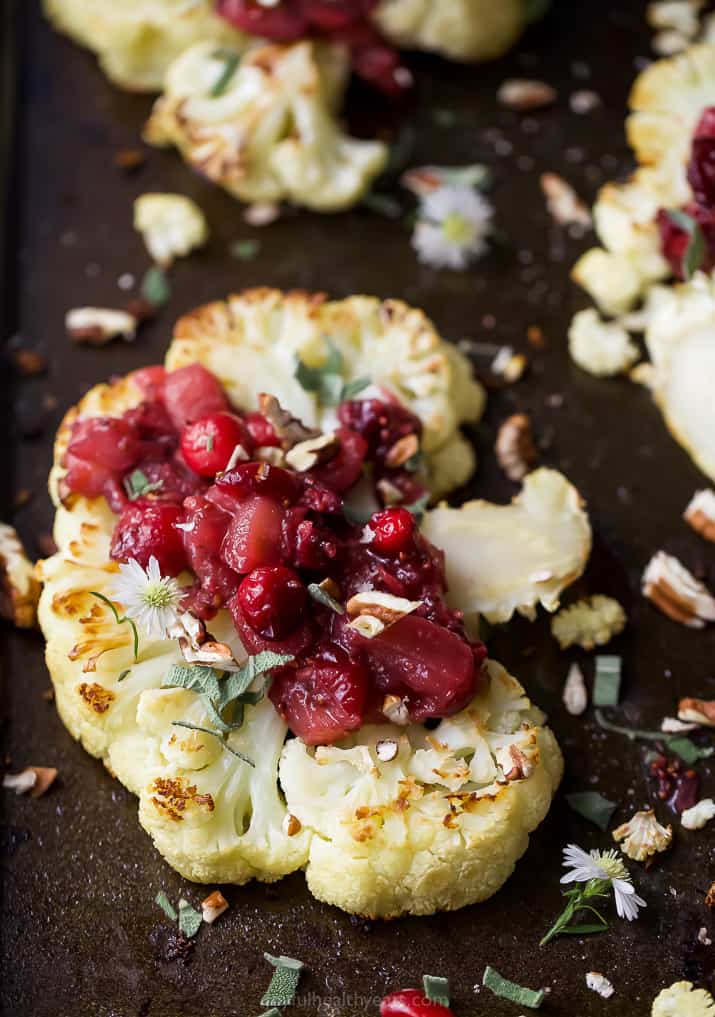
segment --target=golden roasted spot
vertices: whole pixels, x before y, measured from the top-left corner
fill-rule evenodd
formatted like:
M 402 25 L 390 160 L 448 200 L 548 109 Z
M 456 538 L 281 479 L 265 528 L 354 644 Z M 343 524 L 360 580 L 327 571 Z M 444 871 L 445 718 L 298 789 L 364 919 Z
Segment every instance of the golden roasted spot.
M 158 811 L 163 813 L 174 821 L 182 821 L 188 807 L 193 804 L 200 808 L 204 806 L 207 812 L 214 812 L 215 804 L 211 794 L 198 794 L 196 785 L 190 785 L 186 779 L 181 777 L 174 778 L 156 778 L 152 783 L 149 789 L 155 793 L 151 800 Z
M 116 698 L 115 693 L 99 684 L 95 682 L 91 684 L 84 682 L 78 688 L 78 693 L 87 705 L 95 712 L 99 714 L 105 713 Z

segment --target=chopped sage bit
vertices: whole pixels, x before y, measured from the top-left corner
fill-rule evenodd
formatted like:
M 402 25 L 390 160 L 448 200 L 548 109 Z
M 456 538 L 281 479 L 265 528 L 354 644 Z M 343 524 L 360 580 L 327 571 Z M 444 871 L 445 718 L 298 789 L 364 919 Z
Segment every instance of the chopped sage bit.
M 261 1000 L 261 1006 L 276 1007 L 291 1006 L 295 998 L 301 972 L 304 966 L 300 961 L 284 956 L 275 957 L 265 952 L 264 957 L 276 969 L 266 992 Z
M 353 525 L 366 525 L 372 517 L 373 513 L 369 511 L 356 508 L 346 504 L 343 504 L 343 514 L 347 521 Z
M 343 385 L 340 397 L 340 402 L 351 400 L 371 384 L 370 378 L 362 377 L 349 382 Z
M 484 972 L 482 982 L 485 987 L 489 989 L 497 996 L 508 1000 L 518 1005 L 533 1009 L 539 1009 L 546 995 L 543 990 L 533 990 L 519 985 L 504 978 L 490 966 L 487 966 Z
M 118 675 L 117 682 L 121 682 L 125 680 L 131 673 L 131 669 L 125 669 Z
M 372 211 L 391 219 L 398 219 L 402 216 L 403 210 L 399 201 L 395 198 L 387 194 L 376 192 L 368 192 L 362 200 L 362 205 Z
M 613 723 L 604 716 L 601 710 L 597 709 L 595 715 L 598 724 L 605 730 L 624 735 L 632 740 L 643 740 L 660 742 L 665 745 L 685 762 L 691 764 L 699 760 L 711 757 L 715 751 L 712 747 L 700 747 L 688 737 L 683 735 L 668 736 L 661 731 L 653 731 L 631 728 Z
M 706 246 L 702 231 L 696 220 L 685 212 L 675 209 L 671 209 L 666 212 L 668 217 L 675 226 L 685 232 L 690 238 L 682 259 L 682 271 L 686 280 L 690 279 L 698 269 L 702 267 L 705 256 Z
M 334 406 L 340 404 L 344 383 L 341 373 L 343 368 L 343 356 L 333 343 L 328 340 L 329 350 L 327 358 L 320 367 L 311 367 L 298 356 L 295 372 L 296 379 L 305 390 L 315 393 L 320 403 L 326 406 Z
M 223 748 L 230 753 L 255 769 L 255 762 L 249 757 L 229 745 L 222 734 L 216 730 L 184 721 L 173 721 L 171 725 L 197 731 L 213 736 L 221 742 Z
M 213 98 L 221 96 L 227 88 L 236 72 L 240 63 L 241 58 L 240 54 L 232 50 L 226 49 L 219 49 L 213 53 L 213 58 L 224 61 L 224 67 L 208 95 Z
M 111 600 L 104 595 L 96 591 L 89 591 L 91 595 L 96 597 L 108 606 L 113 614 L 117 624 L 127 624 L 131 627 L 133 635 L 133 648 L 134 660 L 138 661 L 138 655 L 139 637 L 137 627 L 134 621 L 130 618 L 126 616 L 120 617 L 118 612 Z
M 282 1017 L 281 1012 L 278 1008 L 272 1007 L 271 1009 L 263 1013 L 258 1017 Z
M 605 832 L 608 827 L 612 815 L 616 808 L 616 804 L 610 801 L 596 791 L 582 791 L 565 795 L 569 806 L 577 813 L 596 825 L 600 829 Z
M 450 999 L 449 990 L 449 980 L 444 977 L 424 975 L 423 980 L 424 994 L 427 999 L 433 1002 L 440 1004 L 445 1007 L 449 1006 Z
M 230 255 L 238 260 L 249 261 L 253 259 L 257 254 L 260 248 L 260 241 L 256 239 L 246 239 L 233 242 L 229 249 Z
M 307 588 L 310 596 L 316 601 L 331 609 L 336 613 L 341 615 L 345 613 L 345 608 L 333 597 L 317 583 L 310 583 Z
M 202 913 L 193 908 L 183 897 L 179 902 L 178 924 L 180 932 L 189 939 L 193 938 L 198 932 L 202 924 L 203 920 Z
M 130 500 L 135 500 L 146 495 L 162 488 L 163 484 L 162 479 L 151 483 L 144 473 L 140 469 L 135 469 L 129 476 L 124 478 L 124 483 L 125 489 Z
M 402 465 L 405 470 L 414 473 L 421 471 L 425 464 L 425 460 L 424 453 L 420 450 L 418 450 L 403 463 Z
M 430 501 L 430 494 L 425 494 L 411 504 L 404 506 L 408 511 L 417 517 L 418 521 L 424 516 Z
M 458 117 L 454 110 L 443 108 L 437 108 L 432 111 L 432 117 L 433 121 L 438 127 L 449 128 L 455 127 L 458 121 Z
M 203 442 L 204 446 L 207 451 L 213 451 L 214 447 L 214 434 L 207 434 L 203 436 Z
M 598 655 L 595 659 L 595 676 L 593 694 L 593 705 L 598 706 L 617 706 L 619 701 L 621 678 L 621 658 L 614 655 Z
M 161 306 L 167 302 L 170 296 L 170 286 L 166 274 L 160 267 L 155 265 L 150 268 L 144 275 L 141 285 L 141 294 L 148 302 L 156 308 Z
M 169 919 L 173 921 L 176 921 L 178 917 L 177 913 L 170 901 L 168 897 L 164 891 L 161 891 L 156 895 L 155 902 L 164 912 Z
M 409 165 L 416 145 L 417 137 L 417 131 L 413 125 L 405 125 L 400 130 L 394 143 L 390 146 L 387 165 L 381 175 L 381 179 L 392 179 L 400 175 Z
M 282 666 L 293 660 L 292 656 L 276 654 L 270 651 L 264 651 L 249 658 L 240 670 L 220 679 L 213 668 L 202 666 L 173 665 L 166 678 L 165 686 L 186 688 L 203 696 L 213 723 L 221 734 L 225 735 L 241 727 L 243 722 L 244 705 L 254 705 L 263 698 L 267 690 L 267 681 L 259 692 L 250 692 L 249 687 L 261 674 L 270 677 L 269 672 L 276 667 Z

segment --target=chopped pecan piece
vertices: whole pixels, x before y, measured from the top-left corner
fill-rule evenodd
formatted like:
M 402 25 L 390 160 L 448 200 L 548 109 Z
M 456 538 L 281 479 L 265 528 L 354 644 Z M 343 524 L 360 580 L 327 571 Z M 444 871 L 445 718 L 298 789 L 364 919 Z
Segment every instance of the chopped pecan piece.
M 506 79 L 497 91 L 497 99 L 500 104 L 506 107 L 520 112 L 540 108 L 554 103 L 558 95 L 557 91 L 550 85 L 542 81 L 529 79 Z
M 503 422 L 499 429 L 496 440 L 495 450 L 498 462 L 508 478 L 516 482 L 521 481 L 536 463 L 538 456 L 537 450 L 534 444 L 530 419 L 526 414 L 518 413 L 512 415 Z
M 291 449 L 296 445 L 309 439 L 318 437 L 322 432 L 314 428 L 308 428 L 297 418 L 284 409 L 276 398 L 270 394 L 262 393 L 259 396 L 259 411 L 271 424 L 284 450 Z
M 587 206 L 579 197 L 573 187 L 557 174 L 552 172 L 548 172 L 541 175 L 540 180 L 541 189 L 546 199 L 548 212 L 558 225 L 568 225 L 575 224 L 587 227 L 592 225 L 592 218 Z
M 711 727 L 715 727 L 715 700 L 705 700 L 697 698 L 687 697 L 680 700 L 678 706 L 678 720 Z
M 715 542 L 715 489 L 706 489 L 696 492 L 685 510 L 683 517 L 691 527 L 708 541 Z
M 643 574 L 642 581 L 642 592 L 656 606 L 670 618 L 688 627 L 700 629 L 708 622 L 715 621 L 715 599 L 707 588 L 698 580 L 674 557 L 660 550 L 652 557 Z

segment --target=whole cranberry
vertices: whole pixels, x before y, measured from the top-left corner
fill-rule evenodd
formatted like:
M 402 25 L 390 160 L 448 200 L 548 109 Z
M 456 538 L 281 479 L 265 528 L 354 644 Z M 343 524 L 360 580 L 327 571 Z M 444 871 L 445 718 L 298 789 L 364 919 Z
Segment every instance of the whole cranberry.
M 258 412 L 250 412 L 244 417 L 244 421 L 255 447 L 276 447 L 280 446 L 280 442 L 272 425 L 264 415 Z
M 383 999 L 380 1005 L 380 1017 L 455 1017 L 451 1009 L 437 1002 L 428 1000 L 423 993 L 416 989 L 404 989 L 389 995 Z
M 715 105 L 705 110 L 696 129 L 692 145 L 690 161 L 688 167 L 688 180 L 691 186 L 697 204 L 708 210 L 715 210 Z
M 181 434 L 180 445 L 183 458 L 191 470 L 203 477 L 213 477 L 226 467 L 236 446 L 241 445 L 245 451 L 250 451 L 251 443 L 247 429 L 239 418 L 229 412 L 221 412 L 206 416 L 185 426 Z
M 175 504 L 141 498 L 129 503 L 123 510 L 115 527 L 110 549 L 110 557 L 117 561 L 127 561 L 134 558 L 145 569 L 152 555 L 156 558 L 163 575 L 176 576 L 188 566 L 181 531 L 174 525 L 182 519 L 182 508 Z
M 381 553 L 395 555 L 407 550 L 412 546 L 415 529 L 415 523 L 414 516 L 404 507 L 392 507 L 374 514 L 370 521 L 369 526 L 373 533 L 371 544 L 374 549 Z
M 297 574 L 293 570 L 283 566 L 255 568 L 241 583 L 238 590 L 238 599 L 245 618 L 254 629 L 266 638 L 283 639 L 298 627 L 303 617 L 307 599 L 307 591 Z

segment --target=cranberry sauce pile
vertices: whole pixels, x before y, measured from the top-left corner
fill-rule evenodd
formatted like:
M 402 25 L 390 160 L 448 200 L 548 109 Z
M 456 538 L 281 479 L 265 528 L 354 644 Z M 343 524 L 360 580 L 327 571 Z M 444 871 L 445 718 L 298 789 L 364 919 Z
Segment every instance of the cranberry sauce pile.
M 295 657 L 293 662 L 276 673 L 270 697 L 293 731 L 312 744 L 332 742 L 369 720 L 384 720 L 384 703 L 403 701 L 412 721 L 444 716 L 462 708 L 475 693 L 485 655 L 484 645 L 467 639 L 461 615 L 445 606 L 444 556 L 419 533 L 413 513 L 403 505 L 378 509 L 366 524 L 348 521 L 342 497 L 367 474 L 379 489 L 412 503 L 423 491 L 403 463 L 394 467 L 394 448 L 417 447 L 421 421 L 390 397 L 341 402 L 335 439 L 300 463 L 294 457 L 314 436 L 268 396 L 260 398 L 264 413 L 237 414 L 214 376 L 197 364 L 168 373 L 156 366 L 133 373 L 145 400 L 122 416 L 81 419 L 74 424 L 64 463 L 63 497 L 73 492 L 90 497 L 104 496 L 118 517 L 111 542 L 111 558 L 121 562 L 134 559 L 144 567 L 154 555 L 164 576 L 191 570 L 195 576 L 182 607 L 205 620 L 225 605 L 249 654 L 268 649 Z M 422 603 L 372 639 L 357 632 L 343 606 L 354 594 L 372 590 Z M 315 595 L 321 582 L 331 596 Z M 296 470 L 285 466 L 292 452 Z
M 693 200 L 683 210 L 698 226 L 704 242 L 704 249 L 699 267 L 710 272 L 715 266 L 715 106 L 706 109 L 702 115 L 694 135 L 687 175 L 693 194 Z M 691 274 L 685 269 L 684 260 L 692 239 L 691 232 L 675 221 L 667 210 L 661 209 L 658 214 L 658 225 L 660 230 L 662 250 L 676 277 L 682 279 Z
M 269 5 L 258 0 L 216 0 L 217 12 L 240 29 L 252 35 L 284 43 L 315 35 L 322 36 L 346 45 L 350 50 L 353 68 L 358 75 L 388 94 L 399 94 L 412 83 L 410 72 L 401 63 L 399 53 L 382 38 L 370 17 L 372 10 L 377 6 L 378 0 L 280 0 Z

